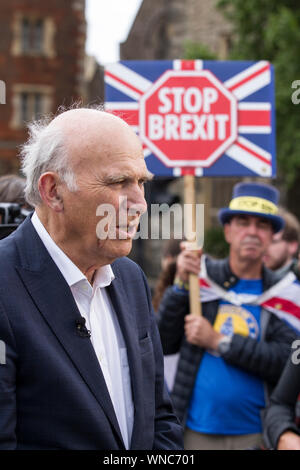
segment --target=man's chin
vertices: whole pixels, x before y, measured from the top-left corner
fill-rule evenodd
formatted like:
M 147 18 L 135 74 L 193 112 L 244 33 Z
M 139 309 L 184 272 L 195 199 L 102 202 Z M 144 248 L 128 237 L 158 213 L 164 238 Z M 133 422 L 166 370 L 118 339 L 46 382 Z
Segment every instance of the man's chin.
M 274 265 L 274 264 L 269 261 L 271 260 L 263 260 L 263 262 L 264 266 L 271 270 L 273 270 L 277 269 Z
M 132 248 L 132 240 L 133 239 L 129 238 L 125 240 L 119 240 L 120 246 L 120 251 L 124 252 L 126 257 L 129 254 Z
M 254 249 L 247 249 L 243 251 L 242 250 L 241 257 L 242 259 L 251 261 L 256 261 L 260 258 L 262 262 L 262 257 L 260 252 L 258 250 Z
M 111 263 L 117 259 L 121 257 L 128 256 L 132 248 L 132 239 L 120 240 L 111 240 L 98 240 L 98 255 L 102 258 L 106 260 L 106 264 Z
M 112 244 L 110 248 L 111 248 L 111 253 L 117 258 L 125 256 L 128 256 L 132 248 L 132 241 L 129 237 L 128 239 L 124 239 L 111 241 Z

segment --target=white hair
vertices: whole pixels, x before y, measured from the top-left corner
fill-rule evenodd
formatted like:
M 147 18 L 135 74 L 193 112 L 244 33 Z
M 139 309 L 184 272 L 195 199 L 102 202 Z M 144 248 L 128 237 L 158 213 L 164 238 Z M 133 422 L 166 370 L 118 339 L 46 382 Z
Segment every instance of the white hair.
M 41 175 L 48 171 L 56 172 L 65 183 L 70 191 L 74 192 L 78 189 L 77 187 L 75 175 L 71 167 L 68 158 L 67 151 L 64 144 L 62 131 L 57 127 L 53 126 L 49 126 L 49 120 L 43 120 L 35 121 L 29 125 L 29 139 L 21 148 L 20 154 L 22 163 L 22 171 L 26 178 L 25 197 L 28 203 L 34 207 L 41 205 L 42 201 L 38 187 L 38 182 Z

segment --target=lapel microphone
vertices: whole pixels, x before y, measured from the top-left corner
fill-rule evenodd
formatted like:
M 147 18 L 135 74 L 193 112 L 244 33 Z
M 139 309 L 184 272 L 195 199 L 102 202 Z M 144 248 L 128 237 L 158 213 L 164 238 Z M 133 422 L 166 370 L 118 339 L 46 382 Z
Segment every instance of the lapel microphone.
M 77 334 L 81 337 L 85 338 L 89 338 L 91 337 L 91 333 L 90 330 L 87 329 L 85 325 L 86 321 L 84 317 L 79 318 L 81 319 L 76 320 L 75 324 L 76 326 Z

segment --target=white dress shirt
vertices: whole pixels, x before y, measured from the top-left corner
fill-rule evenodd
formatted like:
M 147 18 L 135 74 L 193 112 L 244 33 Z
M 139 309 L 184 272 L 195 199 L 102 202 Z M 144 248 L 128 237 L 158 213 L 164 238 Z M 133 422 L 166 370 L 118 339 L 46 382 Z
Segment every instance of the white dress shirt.
M 132 432 L 134 411 L 129 368 L 126 347 L 116 314 L 106 291 L 105 287 L 110 285 L 115 276 L 110 265 L 103 266 L 96 271 L 92 286 L 80 270 L 56 244 L 48 233 L 35 212 L 31 219 L 33 225 L 47 250 L 68 284 L 81 314 L 86 319 L 86 326 L 91 332 L 91 341 L 97 357 L 112 401 L 126 449 L 129 449 Z

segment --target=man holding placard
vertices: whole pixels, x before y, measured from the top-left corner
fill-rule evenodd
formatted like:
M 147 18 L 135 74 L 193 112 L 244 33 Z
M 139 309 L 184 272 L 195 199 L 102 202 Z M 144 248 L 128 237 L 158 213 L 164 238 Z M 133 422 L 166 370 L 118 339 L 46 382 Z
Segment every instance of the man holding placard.
M 219 218 L 224 227 L 225 240 L 230 244 L 229 259 L 221 260 L 203 259 L 185 247 L 178 257 L 175 283 L 165 294 L 159 310 L 159 327 L 165 355 L 181 351 L 172 396 L 174 405 L 180 419 L 185 422 L 185 449 L 243 449 L 262 445 L 260 413 L 266 405 L 267 394 L 275 385 L 290 353 L 290 346 L 297 334 L 275 314 L 288 304 L 283 302 L 283 294 L 287 286 L 297 289 L 295 277 L 282 280 L 263 266 L 263 257 L 272 239 L 273 234 L 281 230 L 284 223 L 282 218 L 277 215 L 278 192 L 270 185 L 254 183 L 242 183 L 235 186 L 232 200 L 229 207 L 220 211 Z M 203 316 L 189 314 L 188 277 L 190 273 L 199 274 L 201 262 L 201 299 Z

